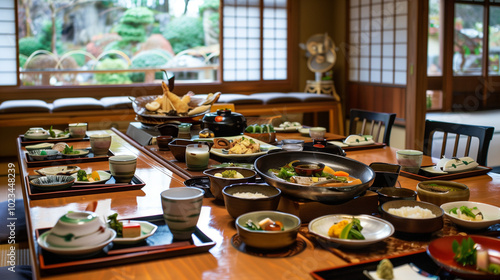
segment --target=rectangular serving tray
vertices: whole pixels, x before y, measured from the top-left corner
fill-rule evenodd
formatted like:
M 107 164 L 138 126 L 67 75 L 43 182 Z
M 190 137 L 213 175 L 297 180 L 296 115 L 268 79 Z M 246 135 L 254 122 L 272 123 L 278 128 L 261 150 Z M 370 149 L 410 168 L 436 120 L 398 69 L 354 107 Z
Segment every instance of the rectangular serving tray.
M 145 186 L 145 182 L 140 179 L 136 174 L 130 183 L 116 183 L 114 178 L 112 177 L 104 183 L 90 184 L 74 184 L 69 188 L 64 190 L 52 191 L 39 191 L 32 187 L 29 181 L 42 176 L 38 175 L 30 175 L 25 179 L 28 185 L 27 189 L 28 195 L 31 199 L 42 199 L 62 197 L 82 195 L 111 192 L 131 190 L 136 190 L 140 189 Z
M 190 240 L 186 241 L 174 241 L 171 233 L 165 223 L 162 215 L 148 217 L 134 218 L 129 220 L 142 220 L 155 224 L 159 227 L 154 234 L 140 243 L 128 245 L 111 243 L 100 252 L 95 255 L 79 259 L 66 256 L 61 256 L 44 250 L 36 243 L 36 250 L 42 276 L 43 275 L 51 275 L 113 266 L 159 259 L 206 252 L 216 244 L 215 242 L 206 235 L 197 227 Z M 36 229 L 36 238 L 49 229 Z
M 469 177 L 483 175 L 491 171 L 492 169 L 491 167 L 479 166 L 474 169 L 467 171 L 459 172 L 444 174 L 434 174 L 420 170 L 418 174 L 412 173 L 405 171 L 401 170 L 399 175 L 413 179 L 424 181 L 427 180 L 450 180 Z M 428 166 L 422 166 L 425 167 L 430 167 Z
M 369 279 L 363 273 L 364 270 L 371 271 L 375 271 L 381 259 L 358 263 L 322 270 L 312 271 L 311 274 L 315 279 L 320 280 L 335 279 L 364 280 Z M 442 277 L 441 279 L 456 279 L 456 278 L 437 266 L 427 254 L 425 250 L 419 252 L 393 258 L 389 258 L 394 267 L 395 267 L 409 263 L 412 263 L 425 272 Z
M 26 139 L 23 135 L 19 135 L 21 146 L 34 145 L 41 143 L 49 143 L 68 142 L 88 141 L 91 140 L 87 134 L 85 137 L 73 138 L 73 137 L 57 139 L 34 140 Z
M 45 160 L 39 161 L 33 160 L 30 156 L 28 152 L 24 152 L 24 157 L 28 167 L 36 167 L 62 165 L 73 165 L 85 162 L 107 161 L 110 156 L 114 156 L 114 153 L 109 149 L 107 155 L 97 156 L 96 157 L 90 148 L 86 148 L 91 151 L 83 157 L 79 157 L 65 158 L 61 155 L 58 155 L 57 158 L 50 160 Z

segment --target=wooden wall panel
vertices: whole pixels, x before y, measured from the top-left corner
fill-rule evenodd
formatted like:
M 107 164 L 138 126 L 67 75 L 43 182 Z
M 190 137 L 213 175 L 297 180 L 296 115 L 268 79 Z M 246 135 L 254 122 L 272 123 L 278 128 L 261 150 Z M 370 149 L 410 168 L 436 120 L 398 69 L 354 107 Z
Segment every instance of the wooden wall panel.
M 405 115 L 406 89 L 398 87 L 389 87 L 377 85 L 371 85 L 352 83 L 348 83 L 348 90 L 346 106 L 346 115 L 348 119 L 349 110 L 353 108 L 379 112 L 396 113 L 398 118 L 404 119 Z

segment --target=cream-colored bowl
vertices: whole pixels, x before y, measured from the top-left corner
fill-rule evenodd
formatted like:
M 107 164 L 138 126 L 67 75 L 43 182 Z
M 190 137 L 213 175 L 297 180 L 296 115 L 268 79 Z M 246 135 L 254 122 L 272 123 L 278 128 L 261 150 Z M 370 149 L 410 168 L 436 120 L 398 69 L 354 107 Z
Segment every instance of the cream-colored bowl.
M 47 237 L 47 243 L 52 246 L 65 247 L 80 247 L 96 245 L 106 241 L 109 237 L 109 232 L 106 231 L 107 227 L 103 220 L 99 219 L 95 213 L 87 211 L 83 211 L 79 212 L 70 212 L 60 217 L 55 226 L 50 231 Z

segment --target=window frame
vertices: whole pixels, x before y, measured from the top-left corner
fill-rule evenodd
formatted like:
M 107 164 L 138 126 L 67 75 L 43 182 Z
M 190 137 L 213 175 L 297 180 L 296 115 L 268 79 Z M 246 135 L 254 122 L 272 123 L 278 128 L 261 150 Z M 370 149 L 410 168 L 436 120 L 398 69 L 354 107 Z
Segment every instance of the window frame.
M 223 19 L 223 2 L 221 1 L 219 11 L 221 15 L 220 20 L 221 39 L 220 50 L 221 55 L 220 62 L 220 70 L 218 74 L 219 82 L 209 83 L 194 83 L 176 84 L 174 92 L 180 95 L 191 91 L 202 94 L 212 92 L 248 93 L 259 92 L 274 92 L 279 91 L 284 92 L 297 91 L 299 85 L 298 80 L 299 73 L 298 68 L 299 61 L 295 59 L 298 55 L 299 36 L 298 32 L 291 32 L 298 29 L 299 5 L 298 1 L 288 0 L 287 9 L 287 35 L 288 39 L 287 44 L 287 61 L 288 65 L 287 74 L 287 79 L 283 80 L 265 80 L 263 79 L 255 81 L 236 81 L 226 82 L 222 80 L 222 73 L 224 70 L 222 66 L 223 56 L 222 57 Z M 150 84 L 114 85 L 84 86 L 21 86 L 19 71 L 17 69 L 17 86 L 0 86 L 0 100 L 25 99 L 39 99 L 50 101 L 58 98 L 73 97 L 92 97 L 97 99 L 107 96 L 136 96 L 161 94 L 161 85 L 156 83 Z M 18 23 L 18 1 L 15 1 L 15 8 L 16 12 L 15 19 Z M 16 23 L 16 41 L 19 41 L 18 32 L 18 27 Z M 19 56 L 19 49 L 16 45 L 16 55 Z M 260 0 L 262 10 L 263 0 Z M 67 94 L 71 91 L 71 95 Z

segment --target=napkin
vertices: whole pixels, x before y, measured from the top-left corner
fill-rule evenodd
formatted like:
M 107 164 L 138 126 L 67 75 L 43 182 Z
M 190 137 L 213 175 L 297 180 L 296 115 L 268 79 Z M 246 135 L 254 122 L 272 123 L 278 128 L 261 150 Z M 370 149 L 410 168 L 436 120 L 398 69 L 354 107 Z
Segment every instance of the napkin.
M 464 171 L 476 168 L 479 164 L 476 161 L 469 157 L 454 158 L 450 159 L 444 157 L 437 163 L 436 168 L 438 169 L 447 172 L 460 171 Z
M 412 263 L 408 264 L 405 264 L 394 268 L 393 272 L 394 276 L 393 280 L 405 280 L 409 279 L 416 280 L 420 280 L 439 279 L 439 277 L 428 273 L 419 269 L 419 268 Z M 374 280 L 385 280 L 378 277 L 376 271 L 366 271 L 362 272 L 368 277 Z

